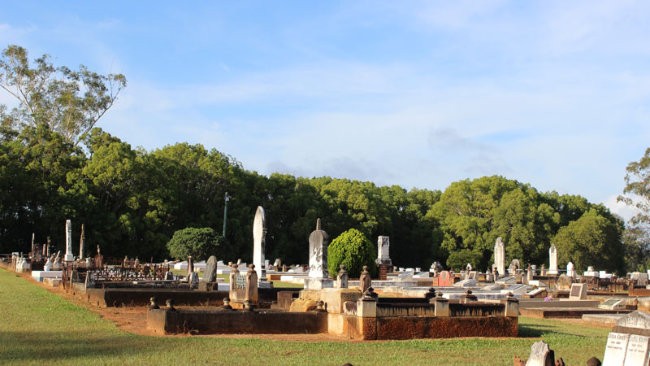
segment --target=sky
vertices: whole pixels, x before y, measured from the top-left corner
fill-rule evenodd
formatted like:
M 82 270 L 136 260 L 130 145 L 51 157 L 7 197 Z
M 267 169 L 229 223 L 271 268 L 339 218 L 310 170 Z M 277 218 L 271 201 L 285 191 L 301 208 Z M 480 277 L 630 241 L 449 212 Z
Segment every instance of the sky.
M 269 175 L 275 172 L 307 177 L 330 176 L 412 188 L 443 190 L 456 181 L 496 174 L 528 184 L 543 192 L 580 195 L 595 203 L 602 203 L 626 219 L 631 211 L 615 202 L 623 191 L 626 165 L 641 158 L 650 141 L 650 1 L 609 1 L 352 1 L 104 1 L 6 1 L 0 10 L 0 47 L 16 44 L 27 48 L 32 59 L 49 53 L 54 64 L 77 68 L 81 63 L 97 73 L 123 73 L 129 82 L 114 106 L 97 126 L 134 146 L 152 150 L 180 142 L 200 144 L 236 158 L 246 169 Z M 0 104 L 11 104 L 10 96 L 0 92 Z

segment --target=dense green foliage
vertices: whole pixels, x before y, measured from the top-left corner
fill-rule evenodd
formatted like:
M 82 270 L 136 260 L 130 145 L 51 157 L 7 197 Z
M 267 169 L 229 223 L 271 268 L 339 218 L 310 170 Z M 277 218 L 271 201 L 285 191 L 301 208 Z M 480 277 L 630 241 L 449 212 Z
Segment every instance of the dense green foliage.
M 186 259 L 189 255 L 195 260 L 207 260 L 211 255 L 220 256 L 222 255 L 219 250 L 221 245 L 222 239 L 212 228 L 185 228 L 175 232 L 170 240 L 166 245 L 171 257 L 178 259 Z
M 226 235 L 219 250 L 220 260 L 252 259 L 252 222 L 256 206 L 263 206 L 267 215 L 267 258 L 280 258 L 287 264 L 307 263 L 308 257 L 308 238 L 318 217 L 322 218 L 323 229 L 333 238 L 353 227 L 372 241 L 381 234 L 391 237 L 390 257 L 395 265 L 427 268 L 435 260 L 459 270 L 470 262 L 475 269 L 484 270 L 492 263 L 493 248 L 496 237 L 502 237 L 506 247 L 506 260 L 519 259 L 523 265 L 548 263 L 548 247 L 555 242 L 560 251 L 559 266 L 572 259 L 579 270 L 591 264 L 603 270 L 621 271 L 624 258 L 647 249 L 647 236 L 622 235 L 623 223 L 603 206 L 590 203 L 583 197 L 539 192 L 529 185 L 499 176 L 493 176 L 455 182 L 443 191 L 420 189 L 406 190 L 398 186 L 377 186 L 373 183 L 326 177 L 306 178 L 280 174 L 265 176 L 246 170 L 234 158 L 198 144 L 179 143 L 151 151 L 136 148 L 93 126 L 117 97 L 108 84 L 117 83 L 117 90 L 124 86 L 123 76 L 103 76 L 89 73 L 97 91 L 84 96 L 88 101 L 76 103 L 80 118 L 66 129 L 57 121 L 68 114 L 49 115 L 44 111 L 63 101 L 60 89 L 47 87 L 38 90 L 48 102 L 35 107 L 24 101 L 11 110 L 0 104 L 0 252 L 28 251 L 32 232 L 41 244 L 50 236 L 55 249 L 64 249 L 64 219 L 72 219 L 74 233 L 85 223 L 87 248 L 99 245 L 105 257 L 120 258 L 126 256 L 162 260 L 170 255 L 167 244 L 175 231 L 190 227 L 212 228 L 221 232 L 226 191 L 229 195 Z M 26 66 L 26 53 L 11 47 L 2 60 L 0 82 L 10 91 L 19 70 L 10 66 L 18 61 Z M 45 58 L 29 71 L 30 80 L 52 80 L 49 64 Z M 647 175 L 647 159 L 631 168 L 631 172 Z M 639 195 L 643 186 L 638 184 L 626 191 Z M 73 93 L 68 101 L 81 98 Z M 623 239 L 627 249 L 621 251 Z
M 625 259 L 628 266 L 631 269 L 643 271 L 650 266 L 650 149 L 649 147 L 639 161 L 630 163 L 626 169 L 624 195 L 620 196 L 618 200 L 637 208 L 637 213 L 631 220 L 624 234 L 624 242 L 626 250 Z
M 335 277 L 341 264 L 345 265 L 349 276 L 358 278 L 365 264 L 371 270 L 374 266 L 374 258 L 376 258 L 376 252 L 375 248 L 368 238 L 365 237 L 363 233 L 356 229 L 349 229 L 333 240 L 328 247 L 328 270 L 331 277 Z

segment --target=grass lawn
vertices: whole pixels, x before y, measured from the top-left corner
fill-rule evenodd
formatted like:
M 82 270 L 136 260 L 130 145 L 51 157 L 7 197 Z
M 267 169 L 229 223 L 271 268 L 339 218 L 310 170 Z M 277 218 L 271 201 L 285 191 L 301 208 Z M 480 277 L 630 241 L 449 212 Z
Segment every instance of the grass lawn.
M 473 338 L 429 340 L 353 342 L 344 341 L 304 342 L 249 338 L 221 338 L 213 336 L 173 336 L 161 337 L 134 335 L 118 329 L 113 323 L 86 309 L 78 306 L 4 269 L 0 270 L 0 365 L 142 365 L 146 364 L 175 365 L 341 365 L 347 362 L 358 365 L 512 365 L 513 354 L 527 359 L 532 344 L 543 338 L 568 365 L 584 365 L 591 356 L 602 358 L 609 328 L 584 326 L 574 322 L 545 320 L 520 317 L 520 338 Z

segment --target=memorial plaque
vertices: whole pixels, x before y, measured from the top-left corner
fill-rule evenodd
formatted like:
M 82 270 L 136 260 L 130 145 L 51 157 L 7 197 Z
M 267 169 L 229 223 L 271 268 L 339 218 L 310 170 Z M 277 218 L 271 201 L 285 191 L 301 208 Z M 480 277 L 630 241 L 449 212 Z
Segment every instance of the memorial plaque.
M 624 364 L 627 347 L 630 336 L 629 334 L 610 332 L 608 336 L 605 352 L 603 360 L 602 366 L 623 366 Z
M 627 347 L 624 366 L 648 366 L 649 362 L 649 349 L 650 337 L 632 334 L 630 335 Z
M 582 300 L 586 299 L 587 295 L 587 291 L 586 284 L 575 284 L 575 283 L 571 285 L 571 286 L 569 298 L 572 300 Z

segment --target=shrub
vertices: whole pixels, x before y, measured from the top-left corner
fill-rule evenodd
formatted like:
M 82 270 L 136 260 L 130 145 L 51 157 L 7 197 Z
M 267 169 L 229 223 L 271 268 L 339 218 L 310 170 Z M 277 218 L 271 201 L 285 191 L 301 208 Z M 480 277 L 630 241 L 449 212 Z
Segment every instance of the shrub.
M 222 242 L 222 237 L 211 228 L 187 228 L 176 231 L 170 240 L 167 244 L 167 248 L 171 256 L 176 259 L 186 259 L 189 255 L 195 260 L 204 260 L 213 255 L 218 256 L 220 247 Z
M 370 271 L 374 272 L 375 265 L 373 256 L 374 252 L 374 246 L 358 229 L 350 229 L 334 239 L 328 247 L 328 269 L 330 276 L 335 277 L 339 269 L 340 264 L 344 264 L 350 277 L 359 277 L 362 270 L 363 265 L 367 265 Z

